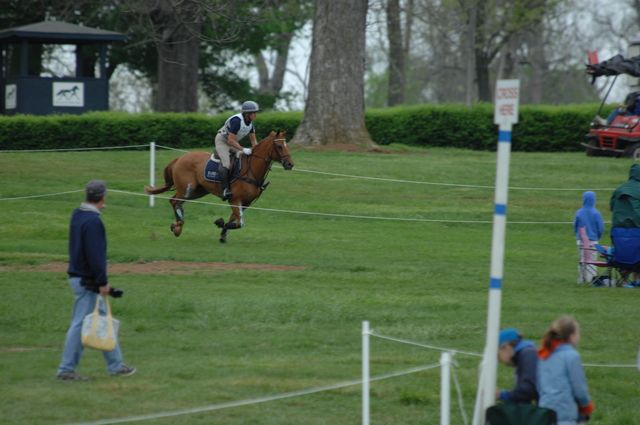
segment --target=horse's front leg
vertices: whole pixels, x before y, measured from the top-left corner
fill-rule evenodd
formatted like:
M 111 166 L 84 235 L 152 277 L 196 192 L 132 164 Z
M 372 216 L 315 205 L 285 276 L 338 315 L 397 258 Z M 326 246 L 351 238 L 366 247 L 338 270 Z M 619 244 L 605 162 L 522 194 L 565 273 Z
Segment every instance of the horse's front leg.
M 244 208 L 241 203 L 237 205 L 232 206 L 232 212 L 227 223 L 226 224 L 222 218 L 220 218 L 214 222 L 218 227 L 222 228 L 219 241 L 222 243 L 226 243 L 227 232 L 230 230 L 237 229 L 243 227 L 244 223 L 243 218 L 243 210 Z

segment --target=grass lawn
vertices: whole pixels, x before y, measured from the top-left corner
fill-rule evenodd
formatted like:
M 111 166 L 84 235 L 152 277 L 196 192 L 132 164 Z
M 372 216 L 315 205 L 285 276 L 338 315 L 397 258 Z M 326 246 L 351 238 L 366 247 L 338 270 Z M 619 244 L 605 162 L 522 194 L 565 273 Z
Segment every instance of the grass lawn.
M 228 244 L 220 244 L 213 219 L 229 216 L 229 208 L 213 196 L 185 206 L 186 222 L 182 236 L 176 239 L 168 230 L 174 214 L 163 198 L 151 209 L 145 196 L 136 196 L 148 181 L 148 153 L 140 151 L 41 153 L 0 153 L 0 283 L 3 295 L 0 299 L 0 416 L 5 424 L 69 424 L 181 410 L 281 394 L 354 380 L 360 378 L 361 322 L 367 319 L 377 333 L 415 342 L 481 353 L 485 340 L 496 153 L 391 146 L 391 153 L 350 153 L 292 150 L 296 168 L 288 173 L 275 163 L 269 188 L 245 217 L 246 228 L 229 232 Z M 549 324 L 561 314 L 573 314 L 582 325 L 581 355 L 585 364 L 634 365 L 640 342 L 637 320 L 640 290 L 592 288 L 577 285 L 577 255 L 571 222 L 585 189 L 597 190 L 597 205 L 607 222 L 609 195 L 627 177 L 631 160 L 587 157 L 582 153 L 512 153 L 501 323 L 518 328 L 537 343 Z M 81 201 L 84 184 L 92 178 L 106 179 L 111 190 L 103 216 L 109 240 L 108 251 L 110 266 L 144 264 L 146 272 L 110 273 L 111 285 L 125 289 L 125 297 L 112 302 L 114 315 L 122 321 L 121 342 L 126 362 L 139 367 L 138 374 L 128 378 L 108 377 L 100 353 L 86 350 L 78 371 L 93 378 L 88 382 L 58 382 L 55 377 L 73 300 L 64 271 L 47 269 L 47 264 L 67 261 L 68 216 Z M 143 421 L 150 424 L 356 424 L 360 422 L 360 386 L 354 386 L 270 402 Z M 439 422 L 440 369 L 435 369 L 372 383 L 372 424 L 431 424 Z M 588 383 L 596 405 L 592 424 L 615 425 L 640 424 L 640 373 L 632 367 L 586 367 Z M 439 362 L 438 351 L 371 338 L 371 372 L 374 376 Z M 471 418 L 477 382 L 478 357 L 456 355 L 456 375 L 460 383 L 466 413 Z M 222 262 L 227 267 L 168 271 L 153 261 Z M 158 151 L 156 182 L 177 151 Z M 500 366 L 498 386 L 512 386 L 512 369 Z M 464 424 L 453 395 L 452 424 Z

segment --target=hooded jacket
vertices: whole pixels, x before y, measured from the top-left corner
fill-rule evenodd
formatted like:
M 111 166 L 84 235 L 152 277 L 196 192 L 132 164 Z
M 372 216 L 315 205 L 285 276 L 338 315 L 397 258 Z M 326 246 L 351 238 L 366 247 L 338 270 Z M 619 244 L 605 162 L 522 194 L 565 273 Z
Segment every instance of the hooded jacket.
M 604 222 L 600 212 L 595 208 L 596 197 L 595 193 L 591 191 L 587 191 L 583 193 L 583 206 L 576 212 L 573 225 L 573 229 L 577 240 L 580 240 L 579 228 L 585 227 L 587 237 L 591 241 L 599 241 L 604 233 Z
M 610 206 L 612 213 L 612 227 L 636 228 L 640 226 L 640 164 L 633 164 L 630 169 L 628 181 L 619 186 L 614 192 L 610 201 Z
M 528 340 L 521 340 L 514 346 L 514 351 L 513 362 L 516 368 L 515 373 L 516 384 L 512 390 L 504 390 L 500 392 L 499 399 L 507 402 L 518 403 L 530 403 L 538 400 L 537 383 L 537 373 L 538 351 L 534 343 Z

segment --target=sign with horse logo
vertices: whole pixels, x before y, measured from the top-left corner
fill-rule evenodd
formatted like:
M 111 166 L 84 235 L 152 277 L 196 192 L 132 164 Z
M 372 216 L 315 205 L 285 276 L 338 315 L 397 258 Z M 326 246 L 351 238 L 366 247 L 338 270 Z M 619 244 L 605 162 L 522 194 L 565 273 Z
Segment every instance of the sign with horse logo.
M 78 82 L 53 82 L 53 88 L 52 92 L 53 98 L 53 106 L 72 107 L 84 107 L 84 83 Z
M 7 84 L 5 87 L 5 109 L 15 109 L 17 104 L 17 84 Z

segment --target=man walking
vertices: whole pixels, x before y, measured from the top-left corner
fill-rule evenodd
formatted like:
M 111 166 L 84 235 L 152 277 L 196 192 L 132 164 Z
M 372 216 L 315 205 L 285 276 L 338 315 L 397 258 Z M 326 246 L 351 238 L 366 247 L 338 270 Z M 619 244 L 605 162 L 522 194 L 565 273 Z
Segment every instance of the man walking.
M 105 229 L 100 216 L 105 203 L 106 195 L 106 185 L 104 181 L 98 180 L 92 180 L 85 187 L 85 201 L 72 214 L 70 223 L 69 240 L 69 264 L 68 269 L 69 283 L 75 296 L 71 323 L 67 332 L 62 360 L 58 369 L 57 378 L 62 380 L 83 381 L 89 379 L 76 373 L 76 368 L 80 360 L 83 350 L 81 339 L 82 322 L 85 316 L 94 310 L 98 294 L 108 296 L 111 290 L 107 276 L 107 267 L 106 250 L 107 246 Z M 130 367 L 124 364 L 120 347 L 118 343 L 113 351 L 103 353 L 110 375 L 129 376 L 136 372 L 136 368 Z

